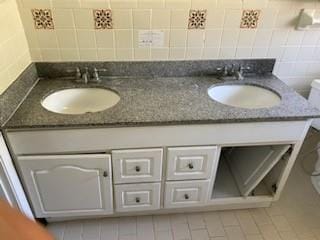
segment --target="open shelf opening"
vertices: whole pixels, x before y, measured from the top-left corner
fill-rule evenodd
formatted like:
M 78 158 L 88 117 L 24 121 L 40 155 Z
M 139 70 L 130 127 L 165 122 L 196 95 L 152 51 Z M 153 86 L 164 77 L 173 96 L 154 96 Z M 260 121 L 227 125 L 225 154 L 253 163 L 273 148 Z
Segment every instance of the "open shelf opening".
M 222 149 L 212 194 L 212 199 L 236 198 L 245 197 L 267 196 L 272 197 L 275 193 L 277 189 L 277 184 L 280 178 L 290 156 L 291 145 L 287 144 L 281 145 L 254 146 L 236 147 L 226 147 Z

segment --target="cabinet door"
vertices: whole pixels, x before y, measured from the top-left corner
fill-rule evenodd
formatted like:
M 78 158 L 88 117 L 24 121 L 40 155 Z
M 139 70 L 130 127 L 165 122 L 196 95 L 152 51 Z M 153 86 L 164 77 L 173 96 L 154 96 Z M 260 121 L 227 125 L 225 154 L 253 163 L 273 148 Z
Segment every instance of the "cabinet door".
M 252 190 L 256 187 L 275 165 L 281 158 L 290 147 L 290 145 L 275 145 L 273 146 L 265 146 L 243 147 L 238 147 L 234 148 L 231 152 L 226 154 L 229 166 L 233 174 L 237 184 L 240 191 L 243 196 L 248 196 Z
M 111 163 L 110 155 L 102 154 L 87 154 L 85 155 L 64 155 L 42 156 L 24 156 L 18 157 L 18 162 L 24 183 L 27 190 L 37 217 L 54 217 L 77 216 L 100 215 L 113 213 Z

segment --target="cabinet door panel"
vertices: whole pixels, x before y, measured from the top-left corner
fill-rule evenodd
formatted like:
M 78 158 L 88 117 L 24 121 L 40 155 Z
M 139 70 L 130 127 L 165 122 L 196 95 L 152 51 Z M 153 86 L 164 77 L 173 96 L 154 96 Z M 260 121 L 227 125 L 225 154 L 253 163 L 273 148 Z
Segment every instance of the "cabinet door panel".
M 112 213 L 112 189 L 110 159 L 110 155 L 70 155 L 66 156 L 35 156 L 19 157 L 18 160 L 24 182 L 36 213 L 37 217 L 80 216 Z
M 243 196 L 248 196 L 250 193 L 262 180 L 270 171 L 273 167 L 281 158 L 290 147 L 290 145 L 275 145 L 273 146 L 266 146 L 244 147 L 240 147 L 234 148 L 231 152 L 226 155 L 228 162 L 230 168 L 235 178 L 237 184 L 240 191 Z

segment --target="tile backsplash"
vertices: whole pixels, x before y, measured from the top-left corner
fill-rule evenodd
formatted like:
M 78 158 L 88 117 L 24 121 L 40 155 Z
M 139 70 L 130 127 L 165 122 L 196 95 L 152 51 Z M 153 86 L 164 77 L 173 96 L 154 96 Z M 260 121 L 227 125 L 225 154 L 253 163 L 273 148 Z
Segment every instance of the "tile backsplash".
M 295 31 L 295 24 L 301 8 L 320 8 L 320 1 L 316 0 L 67 0 L 17 0 L 19 5 L 33 61 L 109 61 L 152 60 L 217 59 L 276 58 L 277 62 L 274 73 L 287 83 L 302 93 L 308 92 L 311 80 L 320 76 L 320 31 Z M 139 44 L 141 36 L 141 30 L 150 30 L 161 31 L 163 38 L 161 44 L 147 46 Z M 35 11 L 43 11 L 44 16 L 39 19 L 32 14 Z
M 3 1 L 0 1 L 0 94 L 4 93 L 3 92 L 19 75 L 31 62 L 28 46 L 23 27 L 19 14 L 18 8 L 15 0 L 7 0 Z

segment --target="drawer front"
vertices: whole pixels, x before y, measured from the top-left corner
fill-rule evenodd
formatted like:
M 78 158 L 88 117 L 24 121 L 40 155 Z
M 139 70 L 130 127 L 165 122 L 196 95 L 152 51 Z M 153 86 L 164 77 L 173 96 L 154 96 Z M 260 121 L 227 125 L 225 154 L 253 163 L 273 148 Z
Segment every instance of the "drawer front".
M 155 210 L 160 208 L 160 189 L 161 183 L 146 183 L 144 184 L 131 184 L 115 185 L 115 191 L 116 211 L 119 212 L 144 211 L 145 210 Z
M 112 151 L 112 157 L 114 178 L 114 182 L 118 184 L 121 183 L 149 182 L 156 182 L 161 181 L 162 167 L 163 149 L 158 148 L 156 149 L 145 149 L 123 150 L 118 150 Z
M 193 206 L 197 206 L 207 202 L 209 190 L 209 186 L 210 180 L 199 180 L 197 181 L 191 181 L 169 182 L 166 183 L 165 194 L 165 202 L 164 204 L 165 208 L 176 208 Z
M 218 162 L 218 148 L 214 146 L 207 147 L 188 147 L 172 148 L 168 148 L 168 153 L 167 157 L 168 161 L 167 166 L 167 180 L 178 180 L 201 179 L 207 179 L 211 178 L 212 171 L 212 167 Z

